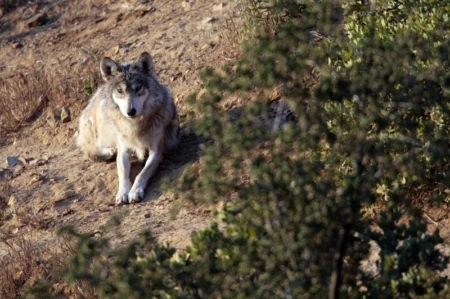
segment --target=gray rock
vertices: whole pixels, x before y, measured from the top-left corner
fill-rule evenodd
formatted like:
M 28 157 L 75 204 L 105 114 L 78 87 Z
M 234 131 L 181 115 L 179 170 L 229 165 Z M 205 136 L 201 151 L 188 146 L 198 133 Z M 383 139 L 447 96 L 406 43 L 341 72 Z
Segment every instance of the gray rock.
M 60 117 L 62 122 L 65 123 L 70 121 L 71 120 L 71 116 L 69 108 L 65 107 L 64 106 L 61 110 Z
M 213 24 L 213 23 L 217 21 L 217 18 L 211 17 L 207 17 L 205 18 L 201 21 L 201 25 L 204 26 L 209 26 Z
M 222 11 L 225 7 L 227 4 L 223 2 L 221 3 L 220 3 L 216 5 L 213 7 L 213 11 Z
M 17 165 L 22 165 L 26 164 L 22 161 L 24 161 L 24 159 L 18 156 L 8 156 L 7 159 L 7 166 L 10 168 L 12 168 L 16 166 Z

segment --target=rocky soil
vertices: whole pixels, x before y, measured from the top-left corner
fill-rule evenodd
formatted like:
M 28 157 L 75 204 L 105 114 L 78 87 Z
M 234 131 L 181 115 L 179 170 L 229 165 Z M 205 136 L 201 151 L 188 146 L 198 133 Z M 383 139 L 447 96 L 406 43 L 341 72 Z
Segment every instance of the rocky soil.
M 56 241 L 55 229 L 65 225 L 74 225 L 80 230 L 98 236 L 111 236 L 114 243 L 125 243 L 143 229 L 151 229 L 159 241 L 168 242 L 177 249 L 184 249 L 189 244 L 191 232 L 205 227 L 212 221 L 210 208 L 185 207 L 173 218 L 170 210 L 179 202 L 173 194 L 161 192 L 160 186 L 162 178 L 177 179 L 187 165 L 198 162 L 200 156 L 199 145 L 204 141 L 184 129 L 179 149 L 168 154 L 149 184 L 144 201 L 134 205 L 114 206 L 114 199 L 118 182 L 115 163 L 93 163 L 84 158 L 80 150 L 75 147 L 73 138 L 76 134 L 79 113 L 86 104 L 86 100 L 72 99 L 75 104 L 67 107 L 49 107 L 30 125 L 0 142 L 0 174 L 1 195 L 7 200 L 6 213 L 6 219 L 1 227 L 2 233 L 9 238 L 26 237 L 37 246 L 48 246 Z M 187 95 L 201 88 L 198 73 L 205 66 L 218 66 L 224 64 L 233 55 L 226 32 L 226 22 L 239 22 L 238 10 L 233 3 L 215 0 L 203 1 L 156 0 L 152 1 L 135 0 L 121 1 L 79 0 L 47 1 L 31 1 L 9 12 L 3 11 L 0 21 L 0 77 L 4 80 L 11 80 L 20 72 L 26 73 L 31 67 L 62 68 L 76 76 L 77 70 L 95 65 L 90 60 L 104 56 L 109 56 L 120 61 L 136 60 L 142 51 L 148 51 L 153 57 L 157 73 L 162 83 L 168 85 L 173 94 L 182 119 L 188 107 L 185 101 Z M 103 227 L 114 214 L 123 216 L 122 223 L 111 231 Z M 131 174 L 136 175 L 141 166 L 135 164 Z M 0 244 L 0 252 L 6 253 L 7 249 L 4 244 Z M 48 111 L 56 113 L 58 117 L 48 118 Z

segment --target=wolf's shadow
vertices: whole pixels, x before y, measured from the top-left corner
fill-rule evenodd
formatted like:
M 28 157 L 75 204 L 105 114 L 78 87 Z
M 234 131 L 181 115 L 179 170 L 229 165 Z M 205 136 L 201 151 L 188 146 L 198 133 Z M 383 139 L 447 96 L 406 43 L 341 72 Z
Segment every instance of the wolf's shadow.
M 195 123 L 200 120 L 196 120 L 182 126 L 180 132 L 180 143 L 176 148 L 164 154 L 163 160 L 157 169 L 154 175 L 150 178 L 145 191 L 145 196 L 143 201 L 147 201 L 155 199 L 162 195 L 160 188 L 162 178 L 166 178 L 173 183 L 182 173 L 184 167 L 198 160 L 201 156 L 200 145 L 213 140 L 204 137 L 196 133 L 194 129 Z M 268 113 L 266 118 L 256 117 L 255 121 L 262 123 L 269 130 L 280 130 L 283 126 L 289 122 L 296 122 L 297 118 L 294 116 L 286 102 L 282 100 L 278 99 L 267 103 Z M 235 121 L 241 117 L 245 117 L 245 112 L 241 106 L 228 110 L 228 116 L 230 121 Z M 134 161 L 131 168 L 130 177 L 132 184 L 136 177 L 143 168 L 143 164 Z M 255 142 L 261 142 L 264 140 L 255 140 Z
M 207 142 L 208 139 L 202 136 L 197 135 L 192 128 L 192 124 L 186 124 L 180 130 L 180 141 L 177 147 L 164 153 L 162 162 L 161 163 L 156 170 L 154 175 L 148 181 L 143 201 L 148 201 L 153 200 L 161 196 L 160 186 L 163 178 L 166 178 L 173 182 L 182 174 L 184 167 L 198 160 L 201 157 L 200 144 Z M 130 177 L 131 182 L 133 183 L 136 177 L 141 171 L 143 168 L 143 163 L 139 163 L 138 161 L 133 161 L 131 166 Z

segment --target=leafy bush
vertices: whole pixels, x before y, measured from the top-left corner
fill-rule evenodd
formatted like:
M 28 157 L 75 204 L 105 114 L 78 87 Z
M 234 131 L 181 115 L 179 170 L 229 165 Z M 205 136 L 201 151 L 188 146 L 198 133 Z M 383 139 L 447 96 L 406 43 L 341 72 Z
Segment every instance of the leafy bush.
M 296 0 L 239 0 L 238 5 L 244 22 L 243 23 L 244 30 L 248 36 L 252 36 L 260 34 L 262 32 L 269 33 L 271 36 L 275 34 L 281 24 L 290 19 L 302 17 L 301 16 L 305 6 L 302 1 Z
M 125 247 L 111 260 L 105 259 L 99 268 L 93 267 L 101 260 L 102 244 L 83 237 L 80 244 L 91 244 L 88 251 L 79 250 L 74 260 L 78 266 L 69 272 L 70 281 L 84 279 L 97 289 L 100 296 L 216 297 L 223 298 L 271 298 L 275 297 L 308 298 L 339 297 L 394 298 L 443 297 L 450 295 L 447 278 L 440 274 L 448 265 L 448 258 L 436 248 L 443 243 L 438 231 L 428 234 L 426 222 L 412 203 L 412 199 L 441 203 L 447 200 L 449 176 L 449 108 L 444 88 L 448 86 L 448 47 L 446 5 L 429 6 L 426 2 L 385 0 L 376 2 L 381 11 L 368 8 L 364 1 L 344 1 L 345 15 L 344 24 L 336 23 L 335 12 L 327 2 L 305 2 L 301 18 L 284 18 L 273 35 L 263 35 L 247 44 L 243 56 L 234 67 L 227 67 L 221 76 L 212 70 L 203 72 L 206 92 L 189 98 L 202 118 L 196 122 L 196 132 L 214 140 L 204 146 L 201 171 L 186 171 L 176 190 L 194 202 L 209 203 L 233 198 L 218 215 L 226 227 L 221 231 L 217 225 L 193 234 L 191 247 L 176 260 L 172 248 L 157 245 L 152 238 Z M 282 101 L 286 101 L 295 117 L 293 122 L 281 109 L 272 110 L 267 98 L 274 89 L 280 90 Z M 375 274 L 364 270 L 360 265 L 373 250 L 371 243 L 380 248 Z M 228 96 L 239 97 L 243 105 L 230 110 L 225 108 Z M 422 19 L 409 15 L 418 12 L 433 20 L 433 30 L 423 26 Z M 363 211 L 376 204 L 378 215 L 372 218 Z M 316 42 L 311 35 L 311 30 L 323 33 L 324 41 Z

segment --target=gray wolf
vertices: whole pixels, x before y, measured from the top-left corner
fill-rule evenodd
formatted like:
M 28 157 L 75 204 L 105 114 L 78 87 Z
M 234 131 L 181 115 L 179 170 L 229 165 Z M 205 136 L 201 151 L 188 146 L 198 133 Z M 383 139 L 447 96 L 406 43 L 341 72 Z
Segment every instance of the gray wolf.
M 137 61 L 121 64 L 107 57 L 102 59 L 100 65 L 101 74 L 105 82 L 92 96 L 88 104 L 82 113 L 79 122 L 79 130 L 76 143 L 87 156 L 93 160 L 110 160 L 116 155 L 119 188 L 115 200 L 116 204 L 140 202 L 143 198 L 146 184 L 163 158 L 163 151 L 175 148 L 179 141 L 179 119 L 173 99 L 167 87 L 159 83 L 154 71 L 152 57 L 144 51 Z M 144 166 L 132 185 L 129 178 L 131 155 L 135 155 L 141 162 L 145 162 Z

